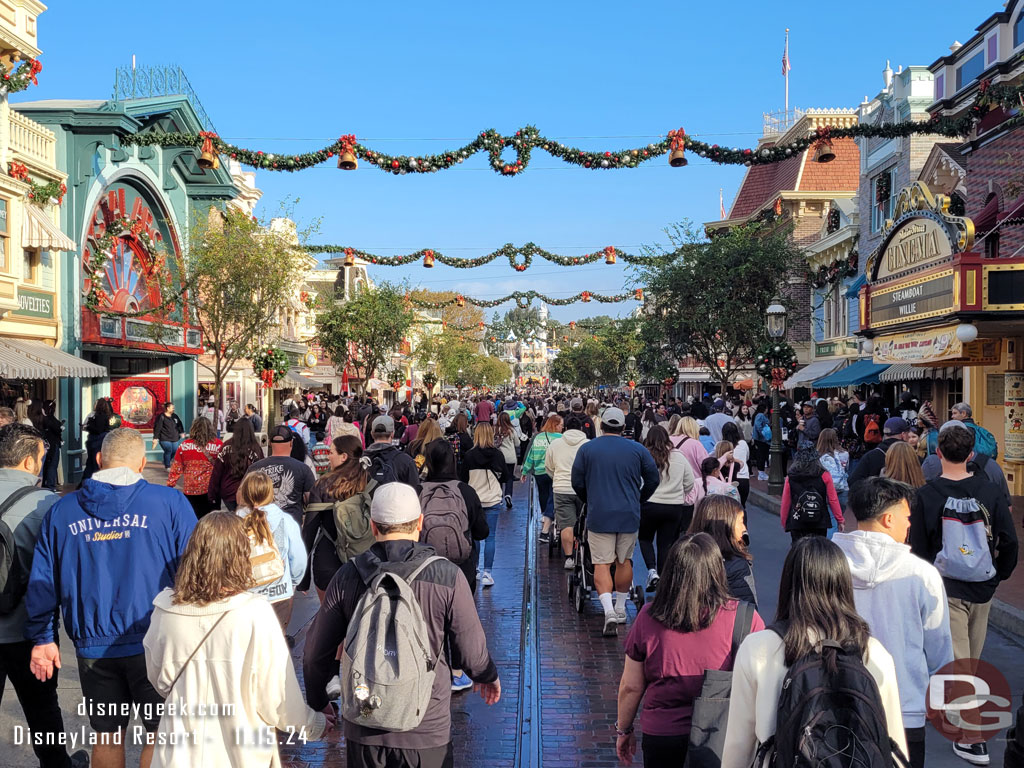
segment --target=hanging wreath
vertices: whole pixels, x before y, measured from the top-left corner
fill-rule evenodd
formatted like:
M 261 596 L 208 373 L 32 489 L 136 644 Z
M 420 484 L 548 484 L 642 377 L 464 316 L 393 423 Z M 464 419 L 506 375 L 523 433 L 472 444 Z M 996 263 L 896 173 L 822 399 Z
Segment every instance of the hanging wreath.
M 891 194 L 891 175 L 889 172 L 885 172 L 876 180 L 876 203 L 883 203 L 888 200 Z
M 795 351 L 786 341 L 778 341 L 765 345 L 754 356 L 758 373 L 764 378 L 771 381 L 772 388 L 781 389 L 784 381 L 795 372 L 798 367 L 798 359 Z
M 290 361 L 287 355 L 279 349 L 274 347 L 270 347 L 261 350 L 253 356 L 253 369 L 266 387 L 270 388 L 276 385 L 286 374 L 290 365 Z

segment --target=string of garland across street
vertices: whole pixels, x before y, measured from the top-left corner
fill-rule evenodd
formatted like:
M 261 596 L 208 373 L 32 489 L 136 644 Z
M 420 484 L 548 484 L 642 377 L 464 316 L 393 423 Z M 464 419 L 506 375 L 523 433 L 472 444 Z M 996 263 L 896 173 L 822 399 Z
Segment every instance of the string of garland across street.
M 435 301 L 428 301 L 407 295 L 406 300 L 413 306 L 426 309 L 441 309 L 448 306 L 464 306 L 468 303 L 482 308 L 492 308 L 509 301 L 514 300 L 519 307 L 525 308 L 535 299 L 554 306 L 566 306 L 578 302 L 588 303 L 592 300 L 602 303 L 618 303 L 632 300 L 643 301 L 643 288 L 638 288 L 632 291 L 613 295 L 606 295 L 586 290 L 567 298 L 553 298 L 532 290 L 528 291 L 517 291 L 496 299 L 484 299 L 458 294 L 452 298 Z
M 343 245 L 308 245 L 303 248 L 311 254 L 336 253 L 345 254 L 339 266 L 352 267 L 357 258 L 375 265 L 386 266 L 406 266 L 422 259 L 424 268 L 432 268 L 438 262 L 451 267 L 462 269 L 484 266 L 500 258 L 506 258 L 513 269 L 520 272 L 524 271 L 532 265 L 535 256 L 560 266 L 571 266 L 592 264 L 602 259 L 607 264 L 616 264 L 619 258 L 629 264 L 650 264 L 670 261 L 680 253 L 682 249 L 667 253 L 648 256 L 628 253 L 611 246 L 579 256 L 564 256 L 548 251 L 530 242 L 520 247 L 509 243 L 483 256 L 472 258 L 453 257 L 433 249 L 425 248 L 405 254 L 386 256 Z
M 207 168 L 218 167 L 220 153 L 254 168 L 292 172 L 307 169 L 336 158 L 341 170 L 355 170 L 361 160 L 391 174 L 432 173 L 452 168 L 479 152 L 487 153 L 491 170 L 504 176 L 517 176 L 529 166 L 533 149 L 539 149 L 564 162 L 588 169 L 603 170 L 636 168 L 652 159 L 669 154 L 669 163 L 675 167 L 687 166 L 687 150 L 718 165 L 754 165 L 781 162 L 813 146 L 824 147 L 838 139 L 879 137 L 888 139 L 923 134 L 960 138 L 968 136 L 978 121 L 994 108 L 1010 110 L 1024 106 L 1024 86 L 996 85 L 983 81 L 973 104 L 967 112 L 956 118 L 935 114 L 932 119 L 875 125 L 859 124 L 847 127 L 822 126 L 808 136 L 797 137 L 786 143 L 758 148 L 728 148 L 696 139 L 681 128 L 670 131 L 658 141 L 631 148 L 591 151 L 569 146 L 541 135 L 536 127 L 528 125 L 507 136 L 493 129 L 483 131 L 463 146 L 432 155 L 396 155 L 379 152 L 357 141 L 355 135 L 349 134 L 318 150 L 297 154 L 268 152 L 241 147 L 225 141 L 213 132 L 187 133 L 138 133 L 124 136 L 123 143 L 143 146 L 194 147 L 201 150 L 200 165 Z M 1024 123 L 1024 113 L 1010 119 L 1006 126 Z M 515 150 L 515 160 L 502 158 L 505 149 Z

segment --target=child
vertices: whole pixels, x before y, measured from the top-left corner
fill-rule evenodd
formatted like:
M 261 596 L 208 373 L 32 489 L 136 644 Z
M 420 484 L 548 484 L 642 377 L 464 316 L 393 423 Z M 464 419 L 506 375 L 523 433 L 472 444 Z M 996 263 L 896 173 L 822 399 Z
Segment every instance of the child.
M 781 500 L 780 517 L 784 530 L 790 533 L 793 542 L 807 536 L 826 536 L 830 523 L 830 511 L 841 531 L 844 525 L 843 513 L 832 477 L 822 465 L 815 449 L 804 449 L 797 452 L 787 474 Z
M 704 447 L 708 454 L 713 454 L 715 449 L 716 444 L 710 433 L 709 429 L 705 426 L 701 426 L 699 429 L 699 441 Z
M 701 466 L 702 479 L 705 495 L 712 495 L 717 494 L 726 495 L 740 503 L 740 495 L 738 489 L 734 484 L 723 479 L 718 457 L 709 456 L 702 461 Z
M 330 470 L 330 445 L 325 441 L 326 433 L 321 431 L 315 434 L 316 443 L 312 450 L 312 459 L 314 463 L 317 476 L 321 476 Z

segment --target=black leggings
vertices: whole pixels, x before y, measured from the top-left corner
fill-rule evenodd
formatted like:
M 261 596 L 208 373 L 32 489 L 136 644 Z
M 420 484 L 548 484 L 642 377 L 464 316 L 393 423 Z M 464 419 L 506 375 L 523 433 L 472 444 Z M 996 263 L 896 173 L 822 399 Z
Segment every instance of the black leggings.
M 770 444 L 756 439 L 753 443 L 753 454 L 754 462 L 758 471 L 766 471 L 768 464 Z
M 669 550 L 678 538 L 683 518 L 684 505 L 645 502 L 642 506 L 638 537 L 640 549 L 648 569 L 654 568 L 660 573 L 664 566 Z M 654 540 L 657 536 L 657 554 L 655 555 Z
M 683 765 L 688 751 L 688 736 L 658 736 L 644 734 L 641 743 L 645 768 L 669 768 Z

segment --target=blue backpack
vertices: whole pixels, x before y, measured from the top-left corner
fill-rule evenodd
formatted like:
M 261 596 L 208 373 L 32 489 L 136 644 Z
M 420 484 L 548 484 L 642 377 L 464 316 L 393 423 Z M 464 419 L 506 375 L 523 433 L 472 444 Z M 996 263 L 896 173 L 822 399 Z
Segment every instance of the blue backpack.
M 987 429 L 976 424 L 965 424 L 974 432 L 975 438 L 975 443 L 974 450 L 976 454 L 984 454 L 994 459 L 998 459 L 998 446 L 995 437 Z

